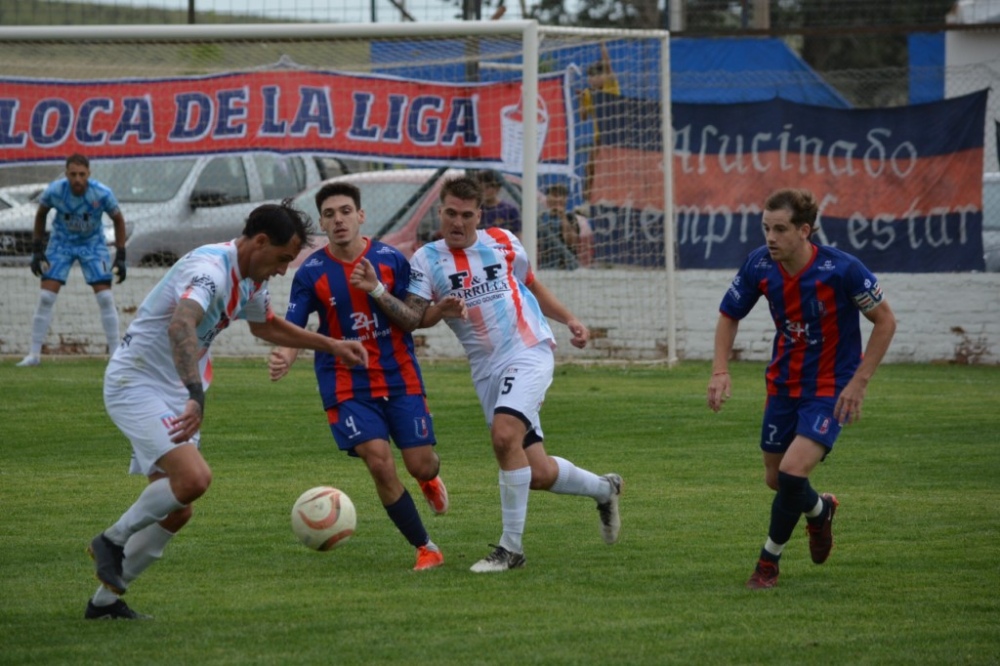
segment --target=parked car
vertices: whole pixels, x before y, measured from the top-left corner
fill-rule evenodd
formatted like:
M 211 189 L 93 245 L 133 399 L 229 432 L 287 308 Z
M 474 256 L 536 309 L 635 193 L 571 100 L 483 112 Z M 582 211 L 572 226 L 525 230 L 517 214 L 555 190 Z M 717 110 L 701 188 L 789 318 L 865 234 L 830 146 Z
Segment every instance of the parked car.
M 48 184 L 42 183 L 17 185 L 0 188 L 0 262 L 9 257 L 22 257 L 22 261 L 16 262 L 27 264 L 31 254 L 34 219 L 37 208 L 37 198 Z
M 0 188 L 0 212 L 36 201 L 38 196 L 43 192 L 48 183 L 31 183 L 33 184 L 13 185 Z
M 985 266 L 985 270 L 989 272 L 1000 272 L 1000 172 L 984 173 L 983 190 L 983 242 Z
M 293 199 L 293 205 L 309 214 L 312 219 L 319 221 L 314 197 L 321 187 L 327 183 L 348 182 L 357 186 L 361 191 L 362 208 L 365 212 L 365 221 L 360 234 L 380 240 L 397 248 L 408 258 L 423 244 L 433 239 L 439 226 L 436 205 L 439 201 L 441 188 L 446 180 L 466 173 L 460 169 L 413 168 L 409 169 L 393 169 L 352 174 L 332 178 L 307 189 Z M 501 197 L 520 206 L 520 179 L 513 176 L 506 176 L 506 182 L 501 192 Z M 296 266 L 315 250 L 329 244 L 324 233 L 312 238 L 312 247 L 304 249 L 292 266 Z
M 262 203 L 280 201 L 327 177 L 347 171 L 345 163 L 318 156 L 304 155 L 285 155 L 263 152 L 247 152 L 230 154 L 91 161 L 91 176 L 111 188 L 119 202 L 126 221 L 126 244 L 128 262 L 133 265 L 170 265 L 185 253 L 202 244 L 223 241 L 239 236 L 250 211 Z M 10 239 L 0 249 L 5 262 L 26 263 L 30 258 L 32 233 L 36 205 L 8 219 L 0 219 L 0 239 Z M 115 241 L 112 221 L 104 216 L 105 236 L 109 244 Z

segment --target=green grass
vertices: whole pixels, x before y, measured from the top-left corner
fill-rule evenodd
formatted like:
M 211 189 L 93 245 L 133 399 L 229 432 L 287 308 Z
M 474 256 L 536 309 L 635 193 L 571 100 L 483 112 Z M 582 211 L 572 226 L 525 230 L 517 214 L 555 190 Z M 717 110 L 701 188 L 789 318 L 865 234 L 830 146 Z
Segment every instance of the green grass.
M 324 421 L 311 372 L 305 363 L 280 384 L 268 383 L 263 360 L 221 360 L 208 401 L 202 448 L 214 472 L 213 485 L 163 559 L 132 585 L 126 600 L 157 619 L 141 623 L 84 622 L 81 614 L 96 585 L 84 546 L 132 502 L 145 480 L 126 475 L 129 446 L 102 409 L 100 363 L 86 360 L 52 360 L 31 371 L 0 363 L 0 664 L 321 664 L 389 663 L 854 664 L 1000 663 L 1000 369 L 983 367 L 885 365 L 870 387 L 863 421 L 844 430 L 834 454 L 812 476 L 818 490 L 836 492 L 840 500 L 833 557 L 821 568 L 810 563 L 801 525 L 785 552 L 779 588 L 756 593 L 743 588 L 766 532 L 770 503 L 756 442 L 763 397 L 762 364 L 734 365 L 735 395 L 717 416 L 704 405 L 709 366 L 692 362 L 673 368 L 559 366 L 542 413 L 548 449 L 598 473 L 617 470 L 625 479 L 622 540 L 613 548 L 602 544 L 592 501 L 533 492 L 525 538 L 527 568 L 501 575 L 474 575 L 467 570 L 500 535 L 497 475 L 483 419 L 464 364 L 424 365 L 453 510 L 444 517 L 430 517 L 413 479 L 405 479 L 447 561 L 444 568 L 415 575 L 412 551 L 384 515 L 364 465 L 337 452 Z M 337 485 L 352 497 L 360 515 L 357 535 L 337 551 L 316 554 L 297 544 L 289 528 L 290 505 L 303 490 L 319 483 Z

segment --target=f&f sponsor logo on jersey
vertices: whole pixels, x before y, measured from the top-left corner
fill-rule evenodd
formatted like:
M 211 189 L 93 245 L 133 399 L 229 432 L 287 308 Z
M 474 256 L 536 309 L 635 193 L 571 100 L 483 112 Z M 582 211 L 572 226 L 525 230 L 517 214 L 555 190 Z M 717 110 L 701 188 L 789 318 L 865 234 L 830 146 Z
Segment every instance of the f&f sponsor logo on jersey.
M 472 275 L 467 271 L 461 271 L 448 275 L 450 289 L 452 293 L 464 299 L 468 307 L 473 307 L 500 297 L 511 290 L 510 284 L 503 272 L 503 265 L 499 263 L 483 266 L 484 275 Z

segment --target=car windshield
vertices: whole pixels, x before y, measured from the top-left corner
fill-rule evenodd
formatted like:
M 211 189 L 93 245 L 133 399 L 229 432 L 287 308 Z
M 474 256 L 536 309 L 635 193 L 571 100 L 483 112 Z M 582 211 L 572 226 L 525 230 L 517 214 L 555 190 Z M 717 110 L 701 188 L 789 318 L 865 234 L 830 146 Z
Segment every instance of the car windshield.
M 365 222 L 361 229 L 361 234 L 370 237 L 375 235 L 389 220 L 394 215 L 405 206 L 414 193 L 418 191 L 423 184 L 419 182 L 368 182 L 358 180 L 353 182 L 361 191 L 362 208 L 365 212 Z M 309 212 L 311 218 L 318 219 L 315 202 L 315 194 L 321 189 L 317 187 L 300 194 L 294 201 L 294 205 L 301 210 Z M 400 221 L 405 222 L 408 216 L 404 215 Z
M 44 187 L 40 188 L 34 188 L 8 191 L 9 197 L 17 204 L 22 204 L 29 203 L 37 199 L 38 195 L 44 190 Z
M 91 176 L 110 188 L 120 203 L 133 203 L 164 202 L 173 198 L 196 163 L 196 159 L 181 159 L 177 160 L 146 160 L 102 161 L 92 165 Z

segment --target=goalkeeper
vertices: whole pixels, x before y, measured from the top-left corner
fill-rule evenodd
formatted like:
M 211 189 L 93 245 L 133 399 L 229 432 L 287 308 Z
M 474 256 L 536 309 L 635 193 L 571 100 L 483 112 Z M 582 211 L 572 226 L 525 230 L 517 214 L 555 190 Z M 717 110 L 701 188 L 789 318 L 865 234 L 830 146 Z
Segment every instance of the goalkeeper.
M 21 368 L 40 364 L 42 346 L 47 335 L 59 291 L 65 283 L 74 262 L 79 262 L 86 282 L 92 287 L 100 309 L 101 322 L 105 332 L 109 354 L 113 352 L 119 340 L 119 320 L 111 289 L 113 272 L 122 283 L 126 277 L 125 254 L 125 221 L 113 192 L 100 182 L 90 179 L 89 160 L 82 154 L 72 154 L 66 159 L 65 176 L 51 183 L 42 193 L 34 224 L 31 269 L 34 275 L 41 278 L 41 287 L 32 325 L 32 336 L 29 354 L 17 364 Z M 107 213 L 114 223 L 116 256 L 112 264 L 105 239 L 102 221 L 102 213 Z M 56 210 L 47 247 L 44 240 L 48 213 Z

